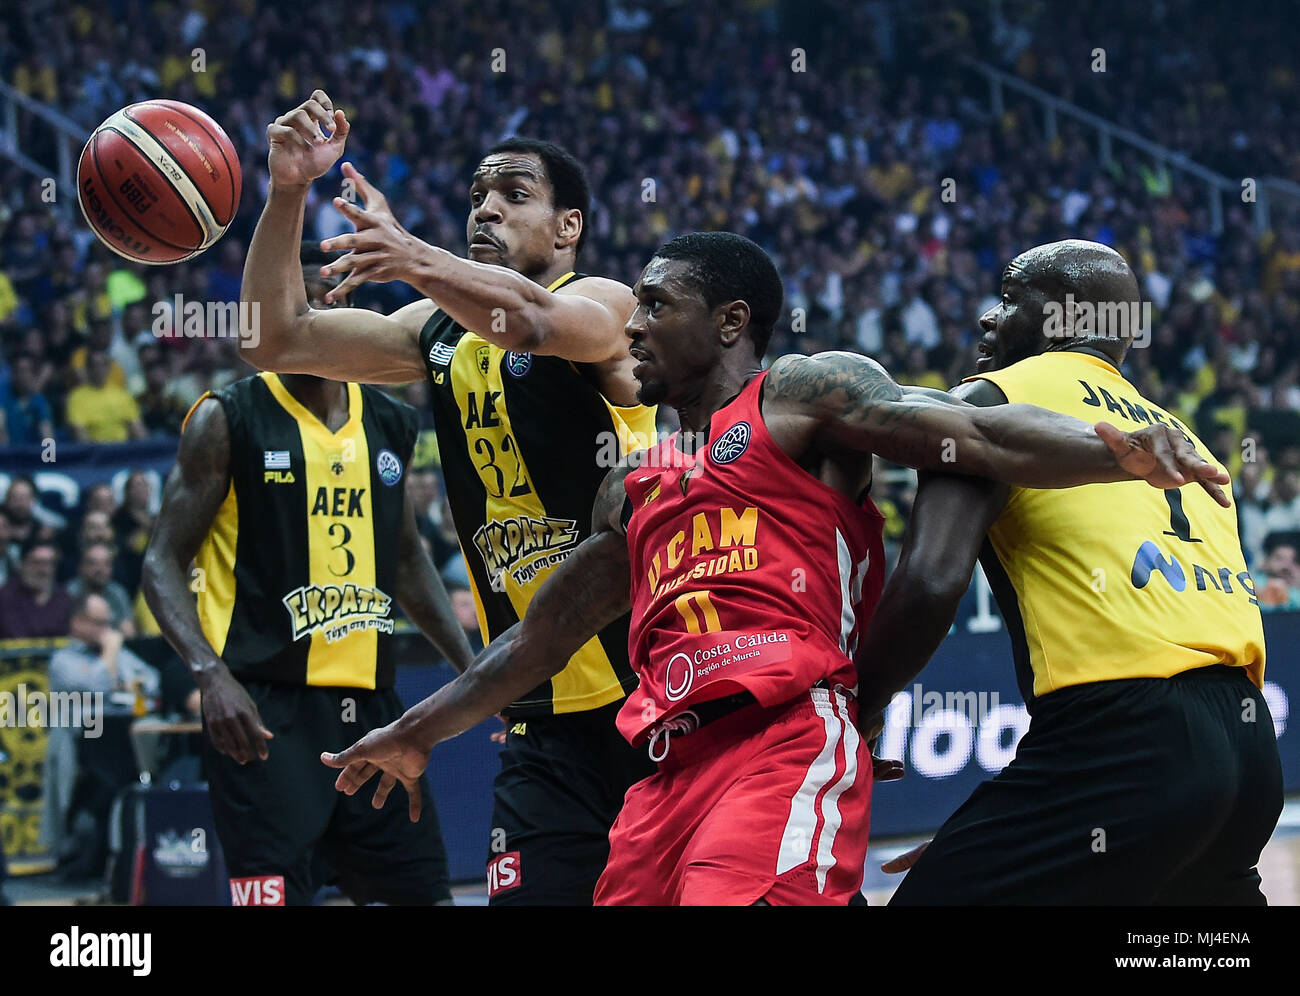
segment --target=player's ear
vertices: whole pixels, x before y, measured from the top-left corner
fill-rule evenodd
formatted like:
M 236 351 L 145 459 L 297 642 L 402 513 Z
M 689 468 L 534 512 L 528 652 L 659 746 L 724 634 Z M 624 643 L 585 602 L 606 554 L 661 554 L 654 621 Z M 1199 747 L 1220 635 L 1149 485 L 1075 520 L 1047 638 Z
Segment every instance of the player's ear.
M 718 334 L 723 345 L 729 347 L 739 341 L 750 320 L 750 310 L 746 301 L 738 300 L 720 305 L 715 311 L 718 321 Z
M 556 248 L 563 249 L 576 246 L 581 234 L 584 221 L 580 209 L 572 208 L 557 212 Z

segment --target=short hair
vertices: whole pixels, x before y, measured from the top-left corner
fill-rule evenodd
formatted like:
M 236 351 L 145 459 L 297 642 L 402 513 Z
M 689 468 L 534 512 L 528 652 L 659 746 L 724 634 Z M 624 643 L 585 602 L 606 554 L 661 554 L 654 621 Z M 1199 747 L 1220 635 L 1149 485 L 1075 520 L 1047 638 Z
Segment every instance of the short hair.
M 591 197 L 589 184 L 584 168 L 574 155 L 558 144 L 538 139 L 515 136 L 496 143 L 484 153 L 484 157 L 504 152 L 514 152 L 535 155 L 541 162 L 552 191 L 553 206 L 560 210 L 577 209 L 582 215 L 582 227 L 575 249 L 575 254 L 580 253 L 587 239 Z
M 668 242 L 655 253 L 656 258 L 685 261 L 688 265 L 688 278 L 700 291 L 709 309 L 733 300 L 744 300 L 750 308 L 750 333 L 757 357 L 763 358 L 784 301 L 783 286 L 775 265 L 765 251 L 750 239 L 732 232 L 698 232 L 679 236 Z
M 21 544 L 20 551 L 20 561 L 25 561 L 29 554 L 40 547 L 49 547 L 55 552 L 56 560 L 61 558 L 61 553 L 58 542 L 53 537 L 42 536 L 40 531 L 36 531 Z
M 104 595 L 98 592 L 86 589 L 82 589 L 72 600 L 69 617 L 83 616 L 86 611 L 86 607 L 91 599 L 99 599 L 104 601 L 112 616 L 112 606 Z

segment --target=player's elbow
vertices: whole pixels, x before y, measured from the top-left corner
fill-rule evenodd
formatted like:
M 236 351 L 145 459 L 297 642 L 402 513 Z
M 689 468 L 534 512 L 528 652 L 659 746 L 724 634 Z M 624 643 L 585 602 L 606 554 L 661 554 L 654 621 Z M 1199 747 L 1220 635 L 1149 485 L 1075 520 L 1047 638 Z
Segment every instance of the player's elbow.
M 958 562 L 957 558 L 917 559 L 897 568 L 899 575 L 897 580 L 904 604 L 923 615 L 942 614 L 949 611 L 955 612 L 956 607 L 969 585 L 971 574 L 971 565 Z

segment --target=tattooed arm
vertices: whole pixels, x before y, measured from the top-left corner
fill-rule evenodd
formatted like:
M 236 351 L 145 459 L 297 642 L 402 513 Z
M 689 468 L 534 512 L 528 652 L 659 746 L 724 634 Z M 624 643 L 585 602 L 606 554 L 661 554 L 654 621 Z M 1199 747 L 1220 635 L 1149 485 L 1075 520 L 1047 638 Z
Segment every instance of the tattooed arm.
M 433 747 L 501 711 L 515 699 L 561 671 L 574 653 L 606 626 L 630 611 L 630 561 L 620 516 L 625 500 L 623 480 L 630 467 L 613 469 L 602 484 L 594 505 L 592 533 L 539 588 L 522 620 L 488 645 L 464 674 L 412 708 L 391 725 L 371 732 L 341 754 L 321 754 L 326 765 L 342 769 L 335 786 L 351 796 L 378 771 L 384 772 L 374 797 L 380 806 L 398 779 L 406 786 L 412 821 L 419 818 L 420 800 L 418 782 Z
M 809 447 L 826 452 L 853 450 L 876 453 L 889 460 L 921 469 L 956 471 L 1028 488 L 1059 488 L 1087 484 L 1142 479 L 1158 488 L 1173 488 L 1195 479 L 1223 506 L 1229 503 L 1216 482 L 1227 483 L 1227 475 L 1201 458 L 1185 436 L 1161 424 L 1126 434 L 1103 422 L 1095 428 L 1080 420 L 1031 405 L 1012 404 L 983 409 L 902 389 L 877 362 L 857 354 L 830 352 L 809 357 L 785 355 L 774 363 L 764 390 L 764 413 L 779 444 L 798 460 Z

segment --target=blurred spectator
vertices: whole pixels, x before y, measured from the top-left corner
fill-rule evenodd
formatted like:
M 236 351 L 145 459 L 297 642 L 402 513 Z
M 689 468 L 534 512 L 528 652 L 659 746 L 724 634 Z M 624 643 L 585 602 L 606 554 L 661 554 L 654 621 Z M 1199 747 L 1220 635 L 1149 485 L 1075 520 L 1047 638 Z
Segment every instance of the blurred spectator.
M 145 388 L 136 399 L 143 425 L 150 435 L 179 436 L 183 421 L 188 411 L 187 406 L 170 391 L 170 377 L 168 367 L 164 360 L 159 358 L 149 362 L 144 369 Z
M 59 552 L 53 540 L 36 538 L 25 543 L 17 572 L 0 590 L 0 639 L 60 637 L 67 635 L 71 600 L 64 589 L 56 581 Z
M 474 652 L 478 653 L 484 646 L 478 620 L 473 594 L 467 586 L 455 578 L 449 578 L 446 583 L 452 607 L 458 621 L 465 631 Z
M 124 489 L 123 501 L 111 521 L 118 540 L 119 571 L 118 576 L 129 593 L 138 591 L 144 553 L 147 547 L 156 515 L 156 510 L 150 476 L 143 471 L 135 470 L 128 476 Z
M 9 520 L 10 543 L 15 546 L 13 562 L 17 563 L 17 555 L 22 545 L 35 538 L 52 538 L 61 524 L 61 519 L 43 508 L 38 501 L 35 485 L 31 478 L 18 475 L 10 480 L 3 506 Z
M 124 635 L 114 625 L 108 601 L 95 592 L 84 592 L 72 605 L 69 626 L 70 644 L 54 652 L 49 663 L 49 685 L 51 693 L 87 693 L 102 697 L 95 708 L 101 723 L 106 709 L 112 709 L 111 694 L 117 692 L 157 699 L 159 692 L 159 673 L 123 645 Z M 77 858 L 65 844 L 71 807 L 79 770 L 76 740 L 84 731 L 65 725 L 51 727 L 45 766 L 44 801 L 45 806 L 44 833 L 51 853 L 59 859 Z M 101 800 L 106 794 L 111 802 L 114 786 L 106 792 L 81 790 L 81 795 Z M 87 861 L 82 870 L 94 875 L 98 861 Z M 97 803 L 90 803 L 92 809 L 103 808 Z M 118 708 L 133 710 L 130 704 Z
M 433 562 L 440 570 L 448 560 L 460 551 L 454 537 L 448 540 L 443 515 L 443 500 L 439 476 L 432 466 L 414 468 L 407 476 L 407 498 L 412 504 L 419 533 L 427 542 Z
M 54 424 L 50 405 L 36 388 L 37 364 L 35 358 L 28 354 L 23 353 L 16 356 L 10 366 L 11 375 L 9 396 L 2 405 L 5 439 L 0 442 L 18 446 L 36 445 L 54 436 Z
M 1269 506 L 1264 516 L 1264 527 L 1267 534 L 1300 531 L 1300 470 L 1288 468 L 1279 472 L 1274 478 Z
M 99 350 L 89 354 L 87 361 L 87 382 L 73 389 L 67 399 L 67 422 L 76 440 L 86 442 L 121 442 L 131 439 L 143 438 L 146 434 L 136 402 L 123 386 L 109 382 L 110 362 L 107 352 Z
M 69 595 L 74 601 L 86 593 L 96 594 L 104 598 L 111 610 L 113 628 L 120 630 L 128 640 L 135 635 L 132 600 L 126 590 L 113 579 L 115 551 L 112 545 L 101 540 L 92 542 L 82 548 L 77 574 L 65 587 Z
M 1252 572 L 1261 611 L 1300 610 L 1300 561 L 1296 553 L 1300 550 L 1300 533 L 1279 534 L 1272 535 L 1267 546 L 1268 552 L 1258 571 Z
M 1263 543 L 1269 532 L 1267 513 L 1271 485 L 1264 477 L 1266 466 L 1262 459 L 1243 463 L 1239 472 L 1234 479 L 1234 499 L 1236 503 L 1240 536 L 1248 566 L 1254 568 L 1263 556 Z

